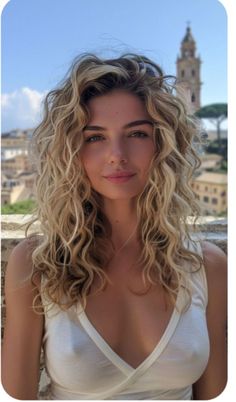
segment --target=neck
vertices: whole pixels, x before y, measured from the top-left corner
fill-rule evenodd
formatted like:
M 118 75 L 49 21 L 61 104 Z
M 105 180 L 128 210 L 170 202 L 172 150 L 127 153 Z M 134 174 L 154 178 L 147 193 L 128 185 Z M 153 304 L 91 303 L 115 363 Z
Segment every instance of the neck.
M 112 228 L 112 241 L 114 245 L 116 250 L 120 248 L 127 240 L 131 236 L 129 242 L 130 245 L 137 241 L 137 225 L 136 202 L 132 200 L 104 200 L 104 211 L 107 217 L 111 224 Z

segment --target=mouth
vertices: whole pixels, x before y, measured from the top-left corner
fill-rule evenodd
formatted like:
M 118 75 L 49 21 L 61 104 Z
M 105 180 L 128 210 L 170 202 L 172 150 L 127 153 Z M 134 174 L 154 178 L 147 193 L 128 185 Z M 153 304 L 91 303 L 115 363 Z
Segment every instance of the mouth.
M 109 176 L 105 176 L 105 179 L 109 180 L 110 182 L 117 183 L 121 183 L 129 181 L 130 179 L 136 175 L 136 174 L 131 173 L 129 174 L 120 173 L 120 174 L 113 175 Z

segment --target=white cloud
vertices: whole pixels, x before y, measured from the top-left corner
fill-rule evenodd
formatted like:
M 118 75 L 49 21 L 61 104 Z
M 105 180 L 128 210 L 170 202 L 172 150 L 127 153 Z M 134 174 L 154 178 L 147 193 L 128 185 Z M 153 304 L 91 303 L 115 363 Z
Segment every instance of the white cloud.
M 42 108 L 42 101 L 48 91 L 40 92 L 27 87 L 24 87 L 11 93 L 2 94 L 2 108 L 1 112 L 2 114 L 1 118 L 2 122 L 2 132 L 10 131 L 10 130 L 18 128 L 21 129 L 33 128 L 38 124 L 41 118 Z

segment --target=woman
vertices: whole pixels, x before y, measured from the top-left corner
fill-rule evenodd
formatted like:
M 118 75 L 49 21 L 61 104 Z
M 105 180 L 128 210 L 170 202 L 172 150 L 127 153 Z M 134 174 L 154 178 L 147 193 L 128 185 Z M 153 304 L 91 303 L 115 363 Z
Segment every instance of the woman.
M 40 221 L 42 235 L 29 236 L 14 249 L 9 260 L 6 277 L 6 299 L 7 313 L 3 351 L 3 386 L 11 396 L 20 399 L 35 399 L 37 395 L 41 344 L 44 348 L 46 368 L 51 381 L 48 399 L 211 399 L 220 394 L 226 385 L 226 256 L 216 245 L 199 241 L 187 224 L 187 217 L 191 215 L 197 217 L 199 209 L 190 185 L 191 178 L 199 162 L 194 146 L 199 130 L 196 121 L 188 115 L 185 105 L 159 66 L 144 56 L 130 54 L 111 60 L 103 60 L 93 55 L 85 55 L 75 60 L 68 75 L 58 88 L 46 96 L 44 119 L 34 133 L 33 147 L 37 170 L 36 191 L 38 207 L 35 218 Z

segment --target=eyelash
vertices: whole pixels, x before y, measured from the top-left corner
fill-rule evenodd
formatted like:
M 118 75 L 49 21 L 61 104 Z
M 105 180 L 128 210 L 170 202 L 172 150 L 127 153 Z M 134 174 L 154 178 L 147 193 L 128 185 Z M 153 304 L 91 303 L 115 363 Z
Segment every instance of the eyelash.
M 144 138 L 148 137 L 148 134 L 145 132 L 140 131 L 136 131 L 130 134 L 131 137 L 133 134 L 142 134 L 142 138 Z
M 103 138 L 99 135 L 94 135 L 92 136 L 91 136 L 85 139 L 86 144 L 87 143 L 96 142 L 98 141 L 91 141 L 95 138 Z
M 96 141 L 97 140 L 93 141 L 94 138 L 98 138 L 102 139 L 104 138 L 100 135 L 95 135 L 91 136 L 85 139 L 85 142 L 87 143 L 98 142 Z M 128 136 L 131 137 L 135 134 L 141 134 L 141 135 L 137 137 L 140 138 L 144 138 L 148 137 L 148 134 L 144 132 L 140 131 L 136 131 L 132 133 Z M 135 137 L 136 139 L 136 136 Z

